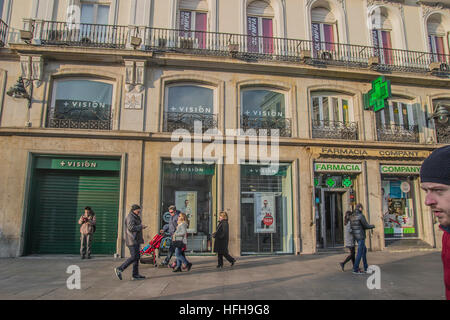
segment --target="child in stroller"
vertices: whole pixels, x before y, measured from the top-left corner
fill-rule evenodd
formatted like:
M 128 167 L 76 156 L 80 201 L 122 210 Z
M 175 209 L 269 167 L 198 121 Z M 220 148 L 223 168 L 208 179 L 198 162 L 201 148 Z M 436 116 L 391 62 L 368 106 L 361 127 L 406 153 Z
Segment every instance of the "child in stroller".
M 149 256 L 151 263 L 155 266 L 153 267 L 157 267 L 157 264 L 156 259 L 157 255 L 156 250 L 160 251 L 159 250 L 161 246 L 161 243 L 164 237 L 164 234 L 160 233 L 160 234 L 155 235 L 149 243 L 149 244 L 144 247 L 140 252 L 141 256 L 140 262 L 144 264 L 148 263 L 149 259 L 145 259 L 145 256 Z

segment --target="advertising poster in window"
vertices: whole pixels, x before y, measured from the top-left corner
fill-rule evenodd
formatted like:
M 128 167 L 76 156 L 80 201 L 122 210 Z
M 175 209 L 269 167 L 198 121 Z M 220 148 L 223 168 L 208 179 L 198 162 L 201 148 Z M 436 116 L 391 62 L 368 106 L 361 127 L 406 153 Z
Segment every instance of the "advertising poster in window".
M 188 233 L 197 233 L 197 191 L 175 191 L 175 205 L 177 209 L 181 212 L 186 214 L 189 221 L 189 227 L 187 230 Z
M 262 192 L 260 193 L 255 193 L 255 207 L 254 218 L 255 216 L 254 225 L 255 233 L 276 233 L 276 216 L 275 197 L 273 193 Z

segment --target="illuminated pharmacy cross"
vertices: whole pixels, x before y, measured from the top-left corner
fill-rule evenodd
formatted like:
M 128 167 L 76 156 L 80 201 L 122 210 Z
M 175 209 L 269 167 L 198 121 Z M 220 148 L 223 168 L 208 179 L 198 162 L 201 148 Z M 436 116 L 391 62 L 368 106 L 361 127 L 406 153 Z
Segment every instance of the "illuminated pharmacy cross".
M 345 178 L 344 180 L 343 178 L 342 184 L 343 186 L 348 188 L 352 186 L 352 180 L 349 178 Z
M 327 178 L 326 184 L 330 187 L 328 188 L 333 188 L 335 186 L 336 182 L 331 178 L 330 178 L 328 180 Z
M 390 85 L 389 81 L 384 81 L 384 77 L 380 77 L 373 81 L 372 84 L 372 89 L 368 92 L 369 98 L 369 106 L 373 106 L 373 111 L 375 112 L 379 110 L 384 108 L 385 104 L 385 100 L 390 97 Z

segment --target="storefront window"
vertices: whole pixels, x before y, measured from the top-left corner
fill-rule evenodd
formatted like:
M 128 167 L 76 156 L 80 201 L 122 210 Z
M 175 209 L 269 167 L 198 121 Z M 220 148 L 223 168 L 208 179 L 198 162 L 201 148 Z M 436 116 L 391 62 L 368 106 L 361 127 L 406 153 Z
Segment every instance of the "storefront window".
M 384 231 L 386 239 L 393 239 L 413 237 L 417 237 L 416 222 L 416 217 L 414 203 L 414 179 L 412 178 L 398 176 L 382 175 L 382 185 L 381 189 L 383 217 L 384 221 Z
M 54 85 L 55 87 L 52 102 L 48 112 L 47 122 L 47 126 L 51 128 L 68 128 L 89 129 L 110 130 L 112 122 L 112 97 L 113 85 L 104 82 L 92 80 L 73 79 L 69 80 L 63 80 L 55 81 Z
M 167 208 L 171 205 L 175 205 L 179 211 L 186 213 L 189 220 L 187 252 L 196 253 L 204 253 L 212 251 L 211 240 L 211 235 L 216 222 L 212 219 L 215 206 L 215 169 L 214 165 L 192 165 L 188 164 L 176 165 L 166 160 L 163 165 L 162 206 L 160 221 L 162 227 L 170 221 L 170 215 Z
M 265 253 L 269 254 L 286 253 L 293 253 L 293 231 L 291 166 L 287 164 L 280 164 L 278 172 L 274 172 L 267 170 L 265 166 L 253 165 L 241 165 L 241 254 L 252 254 Z

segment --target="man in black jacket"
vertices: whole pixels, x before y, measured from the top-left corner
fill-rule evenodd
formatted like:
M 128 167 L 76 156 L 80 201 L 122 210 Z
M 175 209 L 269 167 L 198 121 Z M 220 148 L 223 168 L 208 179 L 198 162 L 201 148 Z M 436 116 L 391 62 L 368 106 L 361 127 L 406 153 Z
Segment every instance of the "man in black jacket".
M 358 249 L 356 258 L 353 269 L 353 274 L 363 274 L 367 272 L 368 266 L 366 254 L 367 253 L 367 249 L 365 245 L 365 240 L 366 236 L 365 231 L 367 229 L 372 229 L 376 226 L 368 224 L 368 223 L 365 217 L 362 213 L 363 208 L 362 204 L 358 203 L 355 208 L 355 212 L 350 217 L 350 221 L 351 225 L 352 233 L 358 245 Z M 364 268 L 364 272 L 358 268 L 362 257 Z
M 131 209 L 125 220 L 126 232 L 126 244 L 130 251 L 131 256 L 119 267 L 114 269 L 116 276 L 122 281 L 122 273 L 129 265 L 133 263 L 132 280 L 141 280 L 145 279 L 145 276 L 139 275 L 139 271 L 138 269 L 139 265 L 140 253 L 140 245 L 144 243 L 142 232 L 142 230 L 148 226 L 142 225 L 140 214 L 141 214 L 141 206 L 134 204 Z

